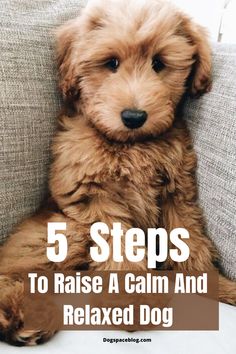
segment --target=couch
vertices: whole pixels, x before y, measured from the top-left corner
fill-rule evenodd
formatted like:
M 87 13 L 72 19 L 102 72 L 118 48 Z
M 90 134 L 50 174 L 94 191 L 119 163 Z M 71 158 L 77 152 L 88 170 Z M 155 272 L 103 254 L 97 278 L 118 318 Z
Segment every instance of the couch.
M 38 209 L 48 195 L 47 182 L 47 174 L 50 161 L 50 142 L 56 126 L 56 119 L 61 103 L 57 87 L 57 77 L 54 54 L 54 29 L 68 19 L 75 17 L 87 0 L 2 0 L 0 14 L 0 118 L 1 122 L 0 133 L 1 148 L 0 191 L 0 242 L 4 242 L 15 224 Z M 236 280 L 236 219 L 235 215 L 236 181 L 236 45 L 225 45 L 213 44 L 213 87 L 211 92 L 198 100 L 188 100 L 185 105 L 184 114 L 192 134 L 198 157 L 198 173 L 199 197 L 206 216 L 208 233 L 217 247 L 221 257 L 220 265 L 222 272 L 232 279 Z M 0 352 L 5 354 L 16 353 L 80 353 L 85 354 L 107 350 L 113 353 L 124 352 L 172 354 L 198 353 L 207 354 L 233 354 L 236 349 L 235 325 L 236 321 L 236 308 L 220 303 L 220 330 L 215 332 L 147 332 L 131 334 L 114 332 L 64 332 L 59 334 L 49 343 L 40 347 L 19 349 L 0 343 Z M 103 344 L 102 337 L 152 337 L 152 343 L 129 344 Z

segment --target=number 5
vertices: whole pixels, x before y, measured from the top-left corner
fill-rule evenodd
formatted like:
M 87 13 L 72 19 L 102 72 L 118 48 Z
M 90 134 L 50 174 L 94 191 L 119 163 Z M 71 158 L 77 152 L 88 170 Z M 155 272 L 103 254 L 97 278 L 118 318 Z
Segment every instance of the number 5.
M 56 233 L 56 230 L 66 230 L 66 223 L 63 223 L 59 222 L 55 223 L 51 222 L 52 223 L 48 223 L 48 235 L 47 242 L 50 244 L 54 244 L 58 241 L 58 247 L 55 245 L 51 247 L 47 246 L 47 257 L 50 261 L 55 262 L 60 262 L 64 261 L 67 255 L 68 250 L 68 246 L 67 239 L 65 235 L 61 233 Z M 58 251 L 56 253 L 56 249 L 57 247 Z

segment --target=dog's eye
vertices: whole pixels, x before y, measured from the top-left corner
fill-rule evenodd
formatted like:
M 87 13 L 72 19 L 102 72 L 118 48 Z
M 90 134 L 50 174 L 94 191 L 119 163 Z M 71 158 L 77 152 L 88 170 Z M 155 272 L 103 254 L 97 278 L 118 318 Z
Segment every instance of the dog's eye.
M 110 70 L 113 72 L 116 72 L 117 68 L 118 70 L 119 64 L 120 64 L 118 59 L 116 58 L 110 58 L 107 62 L 106 60 L 105 66 Z
M 165 68 L 165 64 L 162 62 L 161 58 L 157 55 L 153 57 L 152 63 L 152 67 L 155 72 L 158 73 L 164 69 Z

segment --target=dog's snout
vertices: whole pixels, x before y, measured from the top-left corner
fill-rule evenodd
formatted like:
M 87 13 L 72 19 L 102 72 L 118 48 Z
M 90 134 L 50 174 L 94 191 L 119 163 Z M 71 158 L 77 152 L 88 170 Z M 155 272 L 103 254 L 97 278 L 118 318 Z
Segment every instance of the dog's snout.
M 128 110 L 124 110 L 121 114 L 122 120 L 125 126 L 130 129 L 135 129 L 139 128 L 143 126 L 147 119 L 147 112 L 139 110 L 135 110 L 127 109 Z

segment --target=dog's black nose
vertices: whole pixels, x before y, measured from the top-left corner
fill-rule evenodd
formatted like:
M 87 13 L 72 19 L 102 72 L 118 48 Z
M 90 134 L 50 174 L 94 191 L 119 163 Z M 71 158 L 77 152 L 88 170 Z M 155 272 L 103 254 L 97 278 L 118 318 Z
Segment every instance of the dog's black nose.
M 125 126 L 130 129 L 134 129 L 142 127 L 147 119 L 148 114 L 144 111 L 138 110 L 124 110 L 121 114 L 122 120 Z

